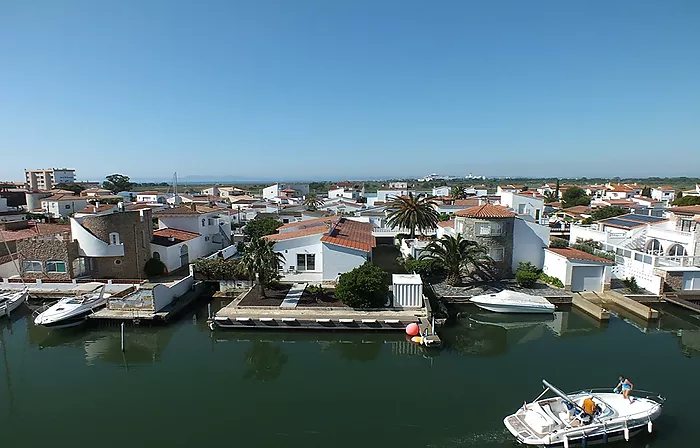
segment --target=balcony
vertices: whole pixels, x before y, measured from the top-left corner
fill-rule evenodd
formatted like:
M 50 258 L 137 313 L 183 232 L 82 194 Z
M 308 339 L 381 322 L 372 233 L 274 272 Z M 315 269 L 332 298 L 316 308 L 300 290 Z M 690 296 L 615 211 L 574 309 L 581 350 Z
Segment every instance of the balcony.
M 696 232 L 690 232 L 678 230 L 672 224 L 674 223 L 665 223 L 670 225 L 657 225 L 649 226 L 647 233 L 648 239 L 655 239 L 667 241 L 684 245 L 690 245 L 696 240 Z

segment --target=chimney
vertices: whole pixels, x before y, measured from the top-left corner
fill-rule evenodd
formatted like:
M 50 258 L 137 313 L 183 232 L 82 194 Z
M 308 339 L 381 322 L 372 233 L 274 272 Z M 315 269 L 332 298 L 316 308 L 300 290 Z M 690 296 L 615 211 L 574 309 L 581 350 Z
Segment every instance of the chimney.
M 197 207 L 196 203 L 192 202 L 190 203 L 190 207 L 192 211 L 196 211 L 197 209 Z

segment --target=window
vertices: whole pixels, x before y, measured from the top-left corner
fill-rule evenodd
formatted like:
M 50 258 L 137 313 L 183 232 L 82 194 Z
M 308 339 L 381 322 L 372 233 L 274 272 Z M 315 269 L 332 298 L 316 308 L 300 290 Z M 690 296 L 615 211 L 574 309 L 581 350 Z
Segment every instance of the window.
M 315 254 L 297 254 L 297 271 L 310 271 L 315 270 Z
M 66 273 L 66 263 L 62 261 L 47 261 L 46 264 L 46 272 L 49 273 Z
M 206 219 L 202 219 L 201 222 L 202 226 L 206 226 Z
M 489 236 L 491 233 L 491 228 L 490 223 L 481 223 L 477 224 L 477 235 L 482 236 Z
M 213 219 L 209 218 L 208 221 L 208 225 L 211 225 L 209 226 L 213 225 Z
M 691 232 L 692 230 L 692 220 L 682 219 L 680 221 L 679 230 L 685 232 Z
M 42 262 L 40 261 L 24 261 L 23 264 L 23 270 L 26 272 L 42 272 Z
M 116 245 L 120 244 L 120 238 L 119 233 L 115 232 L 113 232 L 109 234 L 109 244 L 112 245 Z
M 117 265 L 117 266 L 122 264 L 122 260 L 118 259 L 116 259 L 115 261 L 114 259 L 114 264 Z
M 504 248 L 500 247 L 494 247 L 496 248 L 491 248 L 489 251 L 489 255 L 494 261 L 499 262 L 504 260 Z
M 66 204 L 68 205 L 65 205 L 65 209 L 70 209 L 70 207 L 71 209 L 70 204 Z

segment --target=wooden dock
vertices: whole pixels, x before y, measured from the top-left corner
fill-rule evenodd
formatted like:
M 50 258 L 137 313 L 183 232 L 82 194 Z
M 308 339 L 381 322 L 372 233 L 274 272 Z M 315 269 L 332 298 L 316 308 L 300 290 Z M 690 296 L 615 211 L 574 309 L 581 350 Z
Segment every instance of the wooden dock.
M 610 316 L 610 312 L 604 305 L 603 300 L 594 293 L 590 292 L 580 292 L 574 294 L 572 298 L 572 304 L 600 321 L 609 320 Z

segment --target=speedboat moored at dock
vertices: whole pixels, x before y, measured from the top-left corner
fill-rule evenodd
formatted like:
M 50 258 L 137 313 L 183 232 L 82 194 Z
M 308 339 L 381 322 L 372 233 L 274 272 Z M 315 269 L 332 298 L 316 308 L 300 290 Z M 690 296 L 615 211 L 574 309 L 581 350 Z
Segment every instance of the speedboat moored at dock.
M 28 290 L 26 287 L 20 291 L 4 291 L 0 292 L 0 316 L 8 315 L 17 308 L 23 303 L 24 303 L 28 296 Z
M 111 295 L 104 292 L 106 286 L 102 285 L 99 293 L 95 292 L 83 294 L 73 297 L 65 297 L 38 314 L 35 318 L 34 323 L 40 325 L 50 328 L 62 328 L 81 324 L 86 320 L 88 315 L 105 305 L 108 299 Z
M 658 394 L 635 390 L 632 403 L 619 394 L 606 389 L 592 389 L 566 394 L 543 379 L 545 391 L 531 403 L 525 403 L 518 411 L 504 418 L 504 425 L 521 444 L 543 446 L 562 446 L 566 448 L 573 444 L 583 446 L 617 440 L 626 440 L 644 430 L 652 431 L 652 423 L 661 413 L 665 399 Z M 556 397 L 542 398 L 549 392 L 555 393 Z
M 473 297 L 469 300 L 481 308 L 494 312 L 505 313 L 553 313 L 556 307 L 545 298 L 540 296 L 535 296 L 519 292 L 506 290 L 503 290 L 496 293 L 480 295 Z

